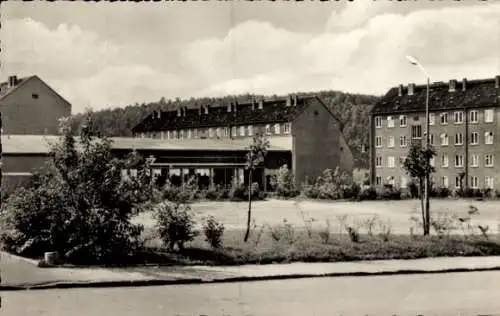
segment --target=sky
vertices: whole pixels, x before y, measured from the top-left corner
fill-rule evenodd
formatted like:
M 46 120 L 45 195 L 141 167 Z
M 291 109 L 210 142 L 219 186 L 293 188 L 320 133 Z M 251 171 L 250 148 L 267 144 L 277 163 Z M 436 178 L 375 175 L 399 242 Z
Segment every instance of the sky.
M 424 66 L 433 81 L 490 78 L 500 74 L 500 1 L 462 0 L 418 0 L 398 2 L 386 0 L 325 1 L 324 2 L 260 1 L 216 1 L 119 3 L 97 2 L 27 2 L 9 1 L 1 4 L 1 80 L 11 75 L 23 76 L 38 75 L 73 104 L 73 113 L 81 112 L 87 107 L 97 110 L 125 106 L 130 104 L 157 101 L 164 97 L 168 99 L 245 93 L 272 94 L 327 90 L 382 95 L 391 87 L 399 84 L 424 83 L 426 79 L 422 72 L 406 60 L 405 56 L 412 55 Z

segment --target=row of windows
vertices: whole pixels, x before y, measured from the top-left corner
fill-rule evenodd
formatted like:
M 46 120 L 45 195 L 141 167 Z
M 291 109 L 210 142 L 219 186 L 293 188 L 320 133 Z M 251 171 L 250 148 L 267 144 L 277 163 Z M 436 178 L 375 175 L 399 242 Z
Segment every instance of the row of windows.
M 490 145 L 494 143 L 494 137 L 493 132 L 488 131 L 484 133 L 484 139 L 483 137 L 484 144 Z M 470 145 L 480 145 L 480 137 L 478 132 L 472 132 L 470 135 Z M 440 139 L 440 146 L 449 146 L 449 135 L 446 133 L 442 133 L 439 135 Z M 454 137 L 454 145 L 463 145 L 464 141 L 464 135 L 461 133 L 456 133 Z M 408 146 L 408 138 L 405 134 L 399 137 L 399 147 L 403 148 Z M 395 136 L 387 136 L 387 148 L 395 148 Z M 375 136 L 375 147 L 380 148 L 383 146 L 383 141 L 382 136 Z M 435 145 L 434 138 L 434 134 L 430 134 L 429 141 L 431 145 Z M 411 137 L 417 139 L 422 137 Z
M 494 154 L 484 154 L 484 167 L 494 167 Z M 455 167 L 460 168 L 464 167 L 464 155 L 458 154 L 460 155 L 455 155 L 454 164 Z M 478 154 L 472 154 L 470 157 L 471 167 L 480 167 L 480 162 L 479 164 L 480 159 Z M 449 168 L 449 156 L 445 154 L 440 157 L 440 168 Z M 387 168 L 396 168 L 396 158 L 393 156 L 387 156 Z M 380 169 L 383 165 L 383 156 L 377 156 L 375 160 L 375 166 Z M 398 158 L 400 167 L 403 167 L 404 162 L 406 159 L 405 155 Z M 430 161 L 431 166 L 435 166 L 435 156 Z
M 242 126 L 229 128 L 229 127 L 210 128 L 206 129 L 202 128 L 196 129 L 189 129 L 166 131 L 147 133 L 143 133 L 136 137 L 145 138 L 174 139 L 181 139 L 204 138 L 206 137 L 211 138 L 219 138 L 233 136 L 231 137 L 244 136 L 253 136 L 255 127 L 251 125 L 246 126 Z M 265 133 L 268 135 L 290 134 L 291 128 L 291 123 L 286 123 L 282 124 L 267 124 L 265 127 Z
M 490 176 L 485 176 L 484 181 L 484 187 L 492 189 L 494 188 L 494 177 Z M 472 189 L 476 189 L 480 187 L 479 181 L 479 177 L 475 176 L 471 176 L 469 185 Z M 449 188 L 449 180 L 447 176 L 441 176 L 439 184 L 440 187 Z M 405 189 L 408 185 L 408 176 L 400 176 L 400 187 Z M 457 176 L 455 179 L 455 188 L 460 188 L 464 185 L 462 177 Z M 395 176 L 389 176 L 386 183 L 390 185 L 395 186 Z M 382 177 L 377 175 L 376 180 L 376 184 L 381 186 L 382 182 Z
M 484 109 L 484 123 L 492 123 L 494 120 L 494 109 Z M 462 124 L 464 121 L 464 111 L 455 111 L 453 114 L 453 120 L 454 124 Z M 469 123 L 474 124 L 479 124 L 479 110 L 473 110 L 469 112 Z M 445 112 L 439 114 L 439 121 L 441 125 L 447 125 L 449 122 L 449 113 Z M 408 115 L 399 115 L 399 127 L 406 127 L 408 124 Z M 387 116 L 387 127 L 392 129 L 395 125 L 396 118 L 392 116 Z M 436 125 L 436 113 L 429 113 L 429 125 Z M 382 117 L 378 116 L 379 117 L 375 117 L 375 128 L 382 128 Z M 419 120 L 418 116 L 413 119 L 415 120 Z

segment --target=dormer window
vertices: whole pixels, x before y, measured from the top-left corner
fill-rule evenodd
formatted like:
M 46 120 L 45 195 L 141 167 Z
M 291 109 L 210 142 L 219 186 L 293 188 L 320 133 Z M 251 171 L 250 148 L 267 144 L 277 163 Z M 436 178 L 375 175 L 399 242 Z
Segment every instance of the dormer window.
M 275 124 L 274 127 L 274 133 L 278 135 L 280 134 L 280 124 Z
M 192 131 L 193 130 L 189 129 L 187 131 L 187 138 L 190 139 L 192 138 Z
M 245 126 L 240 126 L 240 136 L 245 136 Z
M 213 138 L 214 136 L 214 129 L 213 128 L 209 128 L 208 130 L 209 138 Z
M 254 126 L 250 125 L 247 127 L 248 131 L 248 136 L 253 136 L 253 127 Z
M 231 129 L 231 135 L 232 137 L 236 137 L 237 135 L 237 128 L 233 126 Z

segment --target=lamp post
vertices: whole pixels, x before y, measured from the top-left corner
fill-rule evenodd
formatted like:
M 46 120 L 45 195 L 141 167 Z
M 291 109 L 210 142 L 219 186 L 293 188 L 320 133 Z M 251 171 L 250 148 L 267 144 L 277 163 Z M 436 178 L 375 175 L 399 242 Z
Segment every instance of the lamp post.
M 425 147 L 427 151 L 430 147 L 430 143 L 429 126 L 430 125 L 429 118 L 429 105 L 430 83 L 430 77 L 424 67 L 419 63 L 417 59 L 412 56 L 406 56 L 407 60 L 413 65 L 417 66 L 424 74 L 427 82 L 426 85 L 425 117 Z M 424 230 L 429 230 L 430 213 L 429 208 L 430 208 L 429 197 L 429 185 L 430 187 L 429 175 L 430 174 L 426 173 L 424 181 L 424 189 L 425 211 L 425 218 L 426 221 Z M 423 233 L 429 234 L 428 231 Z M 425 163 L 429 164 L 429 160 Z

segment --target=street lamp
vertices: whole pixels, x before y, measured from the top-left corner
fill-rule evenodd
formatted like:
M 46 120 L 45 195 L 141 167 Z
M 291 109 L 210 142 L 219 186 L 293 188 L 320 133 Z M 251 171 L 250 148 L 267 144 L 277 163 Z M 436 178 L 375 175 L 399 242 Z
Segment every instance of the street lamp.
M 416 66 L 424 73 L 427 82 L 426 89 L 425 118 L 426 125 L 425 128 L 425 146 L 426 150 L 429 150 L 430 141 L 429 128 L 430 123 L 429 120 L 429 105 L 430 83 L 430 77 L 424 67 L 419 63 L 417 59 L 412 56 L 407 55 L 406 58 L 411 64 Z M 430 212 L 429 211 L 429 175 L 430 174 L 426 173 L 425 178 L 424 188 L 425 210 L 426 221 L 429 221 Z M 429 161 L 426 163 L 429 164 Z

